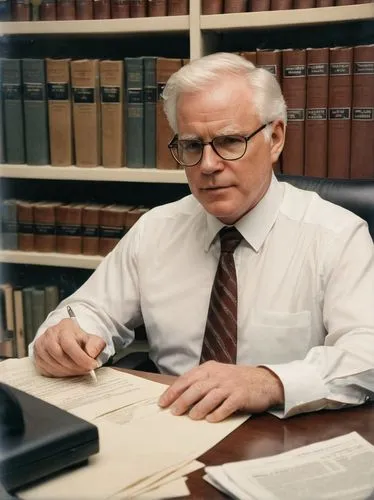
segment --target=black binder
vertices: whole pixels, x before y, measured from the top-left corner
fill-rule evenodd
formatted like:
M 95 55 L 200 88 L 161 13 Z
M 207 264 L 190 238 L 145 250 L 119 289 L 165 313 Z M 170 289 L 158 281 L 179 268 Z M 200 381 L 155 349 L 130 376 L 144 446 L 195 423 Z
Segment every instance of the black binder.
M 13 492 L 68 467 L 86 462 L 89 456 L 99 451 L 99 441 L 98 430 L 96 426 L 63 410 L 21 391 L 4 384 L 0 384 L 0 481 L 7 492 Z

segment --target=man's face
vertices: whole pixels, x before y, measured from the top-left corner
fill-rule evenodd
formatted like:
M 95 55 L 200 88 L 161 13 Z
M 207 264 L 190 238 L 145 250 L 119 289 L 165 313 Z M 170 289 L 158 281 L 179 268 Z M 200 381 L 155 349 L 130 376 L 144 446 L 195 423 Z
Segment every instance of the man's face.
M 272 163 L 276 161 L 283 144 L 283 126 L 279 121 L 275 126 L 276 131 L 271 142 L 266 142 L 262 131 L 248 141 L 246 154 L 238 160 L 232 161 L 223 160 L 214 151 L 210 145 L 204 147 L 203 159 L 196 165 L 185 169 L 191 191 L 207 212 L 215 216 L 225 224 L 233 224 L 256 205 L 266 192 L 271 179 Z M 249 135 L 262 125 L 256 113 L 248 87 L 242 79 L 223 77 L 221 82 L 196 93 L 181 94 L 177 102 L 178 135 L 180 139 L 199 139 L 204 142 L 211 141 L 215 136 L 232 134 Z M 279 138 L 279 129 L 282 136 Z

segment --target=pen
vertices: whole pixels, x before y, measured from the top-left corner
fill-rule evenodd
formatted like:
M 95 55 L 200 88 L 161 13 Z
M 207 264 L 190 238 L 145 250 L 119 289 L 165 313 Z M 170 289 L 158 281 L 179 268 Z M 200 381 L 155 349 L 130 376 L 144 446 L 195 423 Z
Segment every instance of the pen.
M 78 325 L 76 326 L 80 326 L 77 318 L 72 308 L 68 305 L 67 308 L 68 313 L 70 318 Z M 97 382 L 97 377 L 94 370 L 92 368 L 89 373 L 92 379 L 96 384 Z

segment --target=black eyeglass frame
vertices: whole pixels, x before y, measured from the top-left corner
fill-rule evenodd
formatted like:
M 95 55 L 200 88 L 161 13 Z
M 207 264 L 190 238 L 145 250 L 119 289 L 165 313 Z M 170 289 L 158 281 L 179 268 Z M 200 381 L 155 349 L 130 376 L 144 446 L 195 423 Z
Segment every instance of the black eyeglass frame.
M 187 168 L 195 166 L 200 162 L 203 156 L 204 148 L 205 146 L 210 145 L 215 153 L 222 159 L 226 161 L 236 161 L 242 158 L 246 153 L 248 145 L 248 141 L 269 125 L 271 125 L 273 122 L 273 120 L 262 125 L 258 128 L 252 133 L 246 136 L 238 134 L 230 134 L 218 136 L 214 137 L 211 141 L 205 142 L 200 141 L 197 139 L 196 141 L 202 145 L 201 153 L 200 157 L 198 161 L 192 164 L 188 165 L 183 163 L 178 159 L 174 153 L 173 148 L 174 150 L 177 145 L 178 136 L 177 133 L 169 143 L 168 147 L 173 157 L 178 164 L 182 166 Z M 232 159 L 227 159 L 223 157 L 219 153 L 214 145 L 215 140 L 223 137 L 239 137 L 245 140 L 245 146 L 243 154 L 236 158 Z

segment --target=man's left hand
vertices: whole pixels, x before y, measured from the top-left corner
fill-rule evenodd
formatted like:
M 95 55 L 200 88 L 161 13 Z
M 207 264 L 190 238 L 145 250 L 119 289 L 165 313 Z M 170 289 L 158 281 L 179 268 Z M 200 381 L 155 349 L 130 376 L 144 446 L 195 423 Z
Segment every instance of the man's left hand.
M 284 396 L 283 385 L 277 376 L 271 371 L 264 367 L 225 364 L 212 361 L 208 361 L 179 377 L 160 397 L 159 404 L 163 408 L 170 407 L 173 414 L 180 415 L 187 413 L 194 420 L 206 419 L 211 422 L 220 422 L 238 410 L 253 413 L 262 412 L 270 408 L 284 403 Z

